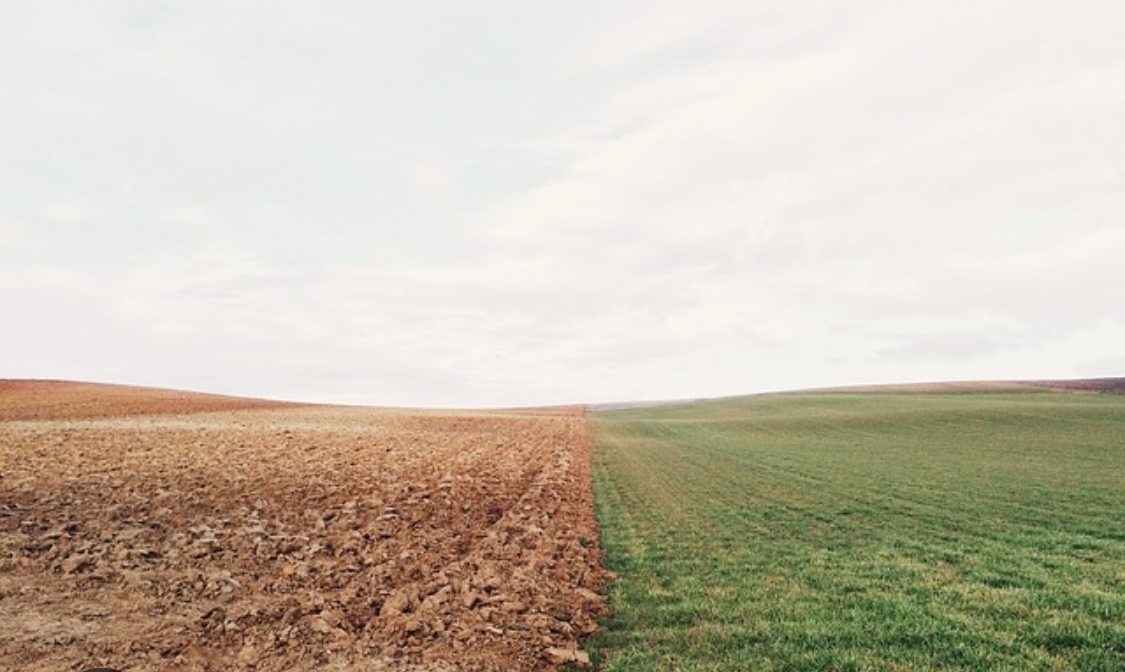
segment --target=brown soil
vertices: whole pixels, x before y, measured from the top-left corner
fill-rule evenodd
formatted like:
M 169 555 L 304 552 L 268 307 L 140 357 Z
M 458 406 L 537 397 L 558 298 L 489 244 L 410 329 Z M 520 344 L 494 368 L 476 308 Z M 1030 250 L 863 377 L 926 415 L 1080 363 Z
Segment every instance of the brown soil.
M 1016 391 L 1032 389 L 1043 389 L 1062 392 L 1080 392 L 1125 393 L 1125 378 L 1098 378 L 1092 379 L 1029 381 L 974 381 L 854 386 L 816 389 L 808 392 L 820 392 L 835 393 L 839 392 L 884 393 L 922 392 L 929 393 L 966 392 L 993 392 Z
M 33 420 L 99 418 L 161 414 L 178 414 L 270 408 L 297 408 L 300 404 L 150 388 L 60 381 L 0 380 L 0 420 Z
M 1125 394 L 1125 378 L 1098 378 L 1096 379 L 1042 381 L 1035 381 L 1028 384 L 1038 387 L 1062 391 L 1091 392 Z
M 4 383 L 0 393 L 0 441 L 0 669 L 75 670 L 107 666 L 131 672 L 150 670 L 544 670 L 582 654 L 574 649 L 603 613 L 604 582 L 590 487 L 590 443 L 581 409 L 502 413 L 432 412 L 284 405 L 228 399 L 231 410 L 215 410 L 216 399 L 86 385 Z

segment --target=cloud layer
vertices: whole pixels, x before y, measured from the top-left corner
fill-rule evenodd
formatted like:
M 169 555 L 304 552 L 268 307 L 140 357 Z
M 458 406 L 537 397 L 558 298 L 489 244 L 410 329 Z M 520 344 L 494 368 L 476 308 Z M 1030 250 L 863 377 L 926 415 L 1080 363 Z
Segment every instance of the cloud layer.
M 741 3 L 706 0 L 694 3 L 577 4 L 553 13 L 521 3 L 391 5 L 278 3 L 14 2 L 0 11 L 0 258 L 0 376 L 84 378 L 325 401 L 470 406 L 715 395 L 831 384 L 967 378 L 1029 378 L 1122 374 L 1125 214 L 1125 10 L 1113 3 Z

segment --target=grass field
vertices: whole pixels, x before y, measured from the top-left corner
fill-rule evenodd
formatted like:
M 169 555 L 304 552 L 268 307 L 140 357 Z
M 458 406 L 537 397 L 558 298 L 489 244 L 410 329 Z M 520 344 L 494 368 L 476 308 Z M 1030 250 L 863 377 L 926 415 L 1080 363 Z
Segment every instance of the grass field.
M 947 393 L 831 393 L 766 396 L 591 415 L 596 444 L 594 473 L 598 515 L 611 569 L 619 574 L 609 597 L 616 615 L 587 647 L 606 670 L 1125 670 L 1125 396 L 1010 391 Z

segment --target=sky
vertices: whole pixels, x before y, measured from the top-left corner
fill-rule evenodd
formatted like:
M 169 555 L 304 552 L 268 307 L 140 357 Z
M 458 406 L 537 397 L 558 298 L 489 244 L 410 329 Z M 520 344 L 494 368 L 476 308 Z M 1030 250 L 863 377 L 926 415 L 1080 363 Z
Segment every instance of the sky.
M 52 378 L 135 384 L 294 400 L 423 407 L 480 407 L 704 397 L 866 383 L 1125 376 L 1125 3 L 1109 0 L 835 1 L 778 0 L 452 1 L 295 1 L 7 0 L 0 4 L 0 378 Z

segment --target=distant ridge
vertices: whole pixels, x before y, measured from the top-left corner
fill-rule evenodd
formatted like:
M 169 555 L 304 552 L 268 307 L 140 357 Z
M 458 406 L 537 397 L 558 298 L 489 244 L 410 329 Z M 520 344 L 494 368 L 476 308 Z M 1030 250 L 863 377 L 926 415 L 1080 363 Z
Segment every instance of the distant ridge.
M 1062 392 L 1125 394 L 1125 377 L 1107 377 L 1105 378 L 1014 381 L 955 381 L 919 383 L 872 384 L 801 389 L 769 392 L 758 394 L 820 394 L 843 393 L 901 393 L 906 392 L 929 393 L 981 392 L 992 391 L 1045 390 Z M 586 408 L 591 412 L 602 412 L 639 409 L 738 398 L 758 395 L 732 395 L 712 398 L 692 398 L 665 400 L 631 401 L 589 404 Z
M 650 408 L 665 406 L 686 404 L 708 400 L 703 398 L 684 398 L 686 399 L 662 400 L 654 400 L 623 402 L 612 402 L 588 404 L 586 407 L 589 412 L 601 412 Z
M 177 414 L 307 406 L 302 404 L 155 388 L 83 382 L 51 380 L 12 380 L 0 379 L 0 421 L 83 419 L 146 415 Z
M 1125 394 L 1125 378 L 1103 378 L 1068 380 L 1044 381 L 1032 381 L 1027 384 L 1034 386 L 1059 390 Z
M 60 380 L 0 379 L 0 421 L 108 418 L 112 417 L 215 412 L 225 411 L 313 406 L 317 404 L 259 399 L 149 387 Z M 774 392 L 769 394 L 874 393 L 915 392 L 925 393 L 1042 390 L 1061 392 L 1125 394 L 1125 376 L 1081 379 L 1010 381 L 961 381 L 843 386 Z M 680 399 L 613 402 L 588 404 L 584 409 L 595 412 L 635 409 L 684 404 L 712 400 L 708 398 L 685 398 Z M 560 415 L 581 414 L 582 406 L 555 408 Z M 509 412 L 541 412 L 548 409 L 508 409 Z
M 1018 390 L 1039 389 L 1063 392 L 1084 392 L 1125 394 L 1125 378 L 1108 377 L 1108 378 L 1043 380 L 1008 381 L 955 381 L 924 383 L 905 383 L 847 386 L 809 389 L 804 391 L 812 393 L 857 392 L 957 392 Z

